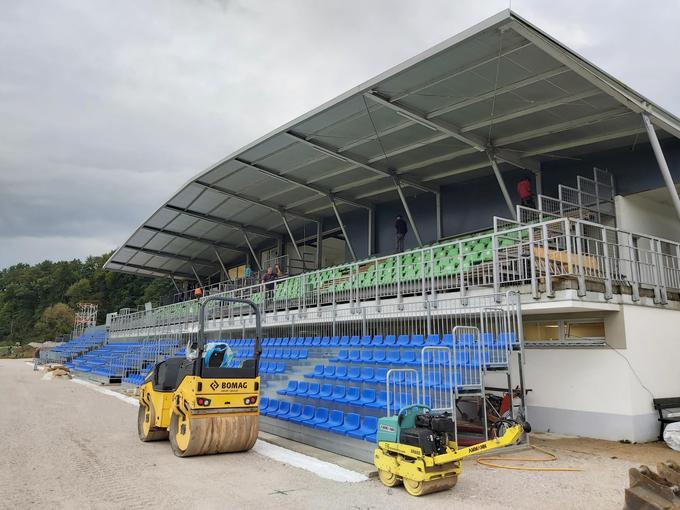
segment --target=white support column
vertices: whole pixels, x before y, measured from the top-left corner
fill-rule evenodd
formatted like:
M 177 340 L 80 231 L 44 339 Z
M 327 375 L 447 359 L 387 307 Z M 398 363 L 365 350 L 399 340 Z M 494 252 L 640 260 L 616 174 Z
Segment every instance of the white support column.
M 231 281 L 231 279 L 225 266 L 217 249 L 213 247 L 213 250 L 221 269 L 225 279 Z
M 329 196 L 333 210 L 342 232 L 346 243 L 351 255 L 352 261 L 356 262 L 356 255 L 353 247 L 348 235 L 335 201 L 335 199 L 333 196 Z
M 257 256 L 249 239 L 246 232 L 243 229 L 242 233 L 243 235 L 250 252 L 256 265 L 257 265 L 258 271 L 261 271 L 262 269 L 259 259 Z
M 494 156 L 491 153 L 487 152 L 488 157 L 499 185 L 502 193 L 507 205 L 513 219 L 517 220 L 515 209 L 498 166 Z
M 368 220 L 367 239 L 367 243 L 368 257 L 370 257 L 374 254 L 375 250 L 375 209 L 368 209 Z
M 192 263 L 191 268 L 193 273 L 199 285 L 199 287 L 203 287 L 203 284 L 198 274 L 195 269 L 194 265 Z
M 173 276 L 170 275 L 169 277 L 175 288 L 178 294 L 182 292 L 176 282 Z
M 680 218 L 680 199 L 671 174 L 653 126 L 647 114 L 642 114 L 643 121 L 658 164 L 674 205 L 678 218 Z
M 304 268 L 304 260 L 298 246 L 294 236 L 287 220 L 284 214 L 280 213 L 282 220 L 290 238 L 294 249 L 299 259 L 302 263 Z
M 441 203 L 441 190 L 435 194 L 436 223 L 436 232 L 437 242 L 443 238 L 443 223 Z
M 315 265 L 316 269 L 321 269 L 322 253 L 323 236 L 322 233 L 322 220 L 317 221 L 316 244 L 317 244 L 316 248 L 315 261 Z
M 419 248 L 423 246 L 422 240 L 415 221 L 412 215 L 401 185 L 399 178 L 395 175 L 393 175 L 394 184 L 398 193 L 412 229 L 417 241 Z
M 543 194 L 542 181 L 542 171 L 540 168 L 539 170 L 534 172 L 536 185 L 536 195 L 541 195 Z

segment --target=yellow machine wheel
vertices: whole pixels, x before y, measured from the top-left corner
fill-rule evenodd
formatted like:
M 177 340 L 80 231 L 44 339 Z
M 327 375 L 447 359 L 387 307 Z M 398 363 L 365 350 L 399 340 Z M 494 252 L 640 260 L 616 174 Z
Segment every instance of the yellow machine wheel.
M 386 486 L 393 487 L 397 486 L 401 483 L 401 479 L 395 474 L 385 470 L 378 469 L 378 473 L 380 481 Z
M 175 455 L 181 457 L 246 451 L 252 448 L 256 441 L 259 430 L 259 415 L 253 415 L 192 416 L 188 414 L 183 416 L 173 413 L 169 429 L 171 446 Z
M 155 427 L 153 424 L 155 423 L 155 418 L 153 406 L 148 406 L 144 403 L 140 403 L 138 413 L 138 435 L 141 441 L 145 442 L 167 440 L 168 438 L 168 430 Z
M 416 481 L 404 478 L 403 481 L 404 487 L 409 494 L 413 496 L 419 496 L 436 492 L 447 490 L 455 486 L 457 482 L 457 475 L 447 477 L 429 481 Z

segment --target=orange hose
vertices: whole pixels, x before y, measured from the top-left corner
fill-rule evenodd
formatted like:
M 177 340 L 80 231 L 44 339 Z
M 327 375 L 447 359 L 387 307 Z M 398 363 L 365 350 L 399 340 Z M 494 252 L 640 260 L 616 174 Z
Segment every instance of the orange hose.
M 556 455 L 539 447 L 531 445 L 532 448 L 547 455 L 549 458 L 506 457 L 508 456 L 492 456 L 477 458 L 477 463 L 489 467 L 504 469 L 528 471 L 570 472 L 578 472 L 584 470 L 579 468 L 559 467 L 539 467 L 519 466 L 503 464 L 498 464 L 492 461 L 530 462 L 552 462 L 558 459 Z

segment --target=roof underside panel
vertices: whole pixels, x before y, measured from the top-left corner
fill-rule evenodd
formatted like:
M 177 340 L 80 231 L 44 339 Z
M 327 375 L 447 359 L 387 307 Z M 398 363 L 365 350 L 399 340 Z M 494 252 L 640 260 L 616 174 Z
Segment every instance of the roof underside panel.
M 216 249 L 227 265 L 242 260 L 248 249 L 244 234 L 255 247 L 287 235 L 282 213 L 293 230 L 315 231 L 314 220 L 334 215 L 329 194 L 333 194 L 341 214 L 399 198 L 391 175 L 396 171 L 407 195 L 432 191 L 445 184 L 461 182 L 491 172 L 486 149 L 498 150 L 502 170 L 514 166 L 537 168 L 541 161 L 575 157 L 605 149 L 632 145 L 645 136 L 639 112 L 646 111 L 657 126 L 669 133 L 680 134 L 680 121 L 574 53 L 510 11 L 505 11 L 337 98 L 233 154 L 191 180 L 143 224 L 111 258 L 105 267 L 118 271 L 192 278 L 194 268 L 199 275 L 209 275 L 220 269 Z

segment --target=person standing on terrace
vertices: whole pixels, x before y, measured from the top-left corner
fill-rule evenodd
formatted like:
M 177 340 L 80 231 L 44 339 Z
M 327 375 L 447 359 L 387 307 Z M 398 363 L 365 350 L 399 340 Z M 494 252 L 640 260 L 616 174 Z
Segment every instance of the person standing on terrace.
M 395 221 L 396 247 L 396 252 L 398 253 L 404 251 L 404 239 L 407 232 L 408 231 L 406 223 L 401 215 L 397 215 Z

